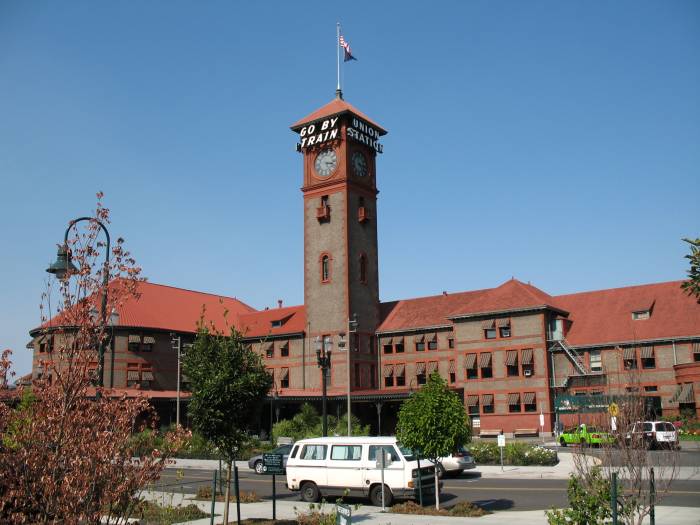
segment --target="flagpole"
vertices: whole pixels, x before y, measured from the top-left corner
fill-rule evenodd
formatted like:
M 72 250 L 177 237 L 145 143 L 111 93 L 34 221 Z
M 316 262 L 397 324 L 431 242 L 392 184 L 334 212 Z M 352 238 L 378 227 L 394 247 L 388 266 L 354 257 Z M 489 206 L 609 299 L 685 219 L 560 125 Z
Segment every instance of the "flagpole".
M 342 94 L 340 82 L 340 45 L 339 41 L 340 37 L 340 24 L 341 23 L 337 22 L 337 33 L 336 37 L 337 57 L 337 79 L 336 98 L 342 98 Z

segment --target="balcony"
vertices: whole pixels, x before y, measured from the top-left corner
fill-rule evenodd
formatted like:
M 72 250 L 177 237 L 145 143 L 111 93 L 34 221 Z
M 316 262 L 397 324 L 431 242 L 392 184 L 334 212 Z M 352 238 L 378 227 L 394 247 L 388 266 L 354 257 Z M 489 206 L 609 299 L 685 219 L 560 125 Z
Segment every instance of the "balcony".
M 358 221 L 361 223 L 367 222 L 369 219 L 369 213 L 367 209 L 363 206 L 358 207 Z

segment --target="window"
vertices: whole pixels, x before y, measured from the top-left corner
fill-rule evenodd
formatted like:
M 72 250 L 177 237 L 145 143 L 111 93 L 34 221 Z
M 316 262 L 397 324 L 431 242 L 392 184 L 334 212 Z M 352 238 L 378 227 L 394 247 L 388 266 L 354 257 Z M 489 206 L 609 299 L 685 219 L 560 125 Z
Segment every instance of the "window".
M 492 378 L 493 376 L 492 372 L 491 359 L 491 353 L 481 353 L 479 356 L 479 366 L 481 374 L 481 378 Z
M 597 372 L 602 371 L 602 365 L 601 350 L 592 350 L 589 352 L 590 366 L 591 371 Z
M 389 354 L 393 353 L 393 346 L 390 342 L 389 344 L 384 344 L 383 346 L 383 350 L 384 354 Z
M 330 281 L 330 259 L 329 255 L 323 255 L 321 259 L 321 281 L 325 283 Z
M 301 453 L 300 460 L 324 460 L 326 456 L 327 445 L 305 445 Z
M 449 382 L 451 383 L 455 383 L 456 381 L 456 364 L 455 360 L 450 360 L 449 363 Z
M 362 386 L 361 377 L 361 368 L 359 363 L 355 363 L 354 368 L 354 383 L 356 387 L 360 387 Z
M 485 414 L 489 414 L 494 413 L 494 394 L 483 394 L 481 398 L 482 412 Z
M 448 347 L 449 349 L 453 349 L 454 347 L 454 338 L 450 337 L 449 339 L 448 337 Z
M 377 369 L 375 364 L 370 365 L 370 388 L 376 388 L 377 386 L 377 377 L 376 373 Z
M 432 339 L 428 341 L 428 350 L 437 350 L 438 346 L 437 341 L 437 337 L 435 336 L 434 335 Z
M 623 365 L 625 370 L 632 370 L 637 369 L 636 348 L 628 347 L 623 349 Z
M 484 338 L 487 339 L 495 339 L 496 337 L 496 329 L 494 328 L 489 328 L 484 330 Z
M 289 388 L 290 384 L 289 377 L 289 368 L 283 368 L 281 369 L 280 380 L 280 387 L 283 388 Z
M 152 352 L 155 345 L 155 338 L 152 336 L 144 336 L 143 339 L 141 346 L 141 351 L 144 352 Z
M 406 383 L 405 378 L 405 364 L 400 364 L 395 366 L 394 372 L 395 380 L 395 386 L 399 387 L 403 387 Z
M 656 392 L 658 391 L 658 387 L 656 386 L 645 386 L 644 389 L 645 392 Z
M 395 352 L 398 353 L 404 353 L 404 345 L 403 338 L 402 338 L 397 342 L 395 342 Z
M 283 324 L 283 320 L 275 320 L 271 321 L 271 327 L 274 328 L 278 328 L 282 326 Z
M 53 352 L 54 346 L 54 336 L 50 335 L 51 336 L 46 336 L 41 339 L 39 345 L 39 352 L 44 353 L 48 352 L 49 353 Z
M 521 358 L 522 372 L 525 377 L 530 377 L 534 375 L 534 349 L 523 349 L 521 352 Z
M 368 461 L 376 461 L 377 455 L 378 450 L 384 450 L 385 453 L 391 454 L 391 458 L 393 462 L 400 461 L 400 458 L 394 447 L 391 445 L 370 445 L 368 452 Z
M 638 311 L 632 312 L 632 316 L 633 320 L 645 320 L 650 318 L 650 310 L 640 310 L 642 311 Z
M 141 338 L 141 334 L 130 334 L 128 337 L 128 350 L 131 352 L 137 352 L 140 350 Z
M 424 363 L 416 363 L 416 381 L 418 385 L 422 385 L 426 383 L 426 363 L 422 362 Z
M 523 397 L 524 412 L 537 412 L 536 394 L 534 393 L 525 393 Z
M 154 376 L 150 363 L 145 363 L 141 364 L 137 363 L 127 363 L 127 371 L 126 386 L 132 388 L 150 388 L 154 380 Z
M 265 352 L 266 358 L 274 358 L 274 343 L 268 343 L 265 348 Z
M 321 222 L 325 221 L 330 220 L 330 215 L 329 196 L 325 195 L 321 197 L 321 201 L 319 206 L 317 209 L 317 219 Z
M 509 393 L 508 396 L 508 400 L 509 412 L 513 413 L 517 413 L 521 412 L 520 397 L 520 393 Z
M 331 449 L 331 460 L 358 461 L 361 459 L 361 455 L 362 445 L 333 445 Z
M 507 376 L 511 377 L 520 375 L 518 359 L 518 350 L 510 350 L 506 352 L 506 360 Z
M 388 388 L 394 386 L 394 365 L 384 365 L 383 370 L 384 382 L 384 386 Z
M 282 344 L 280 348 L 280 355 L 283 357 L 288 357 L 289 355 L 289 342 L 287 341 Z
M 416 351 L 424 351 L 425 349 L 425 343 L 423 342 L 417 342 L 416 345 Z
M 365 254 L 361 254 L 359 261 L 359 282 L 366 284 L 367 282 L 367 258 Z
M 466 354 L 465 359 L 466 379 L 478 379 L 478 373 L 476 365 L 477 358 L 477 354 Z
M 700 362 L 700 342 L 695 342 L 692 344 L 692 348 L 693 358 L 694 362 Z
M 499 329 L 501 338 L 509 338 L 511 335 L 511 331 L 510 326 L 505 326 L 500 328 Z
M 643 369 L 655 369 L 655 360 L 654 347 L 650 345 L 641 347 L 641 363 Z

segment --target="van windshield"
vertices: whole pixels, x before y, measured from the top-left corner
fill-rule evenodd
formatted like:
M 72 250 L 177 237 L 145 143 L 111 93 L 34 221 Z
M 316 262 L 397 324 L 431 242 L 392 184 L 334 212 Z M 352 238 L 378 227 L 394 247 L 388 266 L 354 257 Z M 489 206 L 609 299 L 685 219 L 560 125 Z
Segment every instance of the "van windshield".
M 397 445 L 402 454 L 407 461 L 415 461 L 416 459 L 414 452 L 409 448 L 405 447 L 399 443 L 397 443 Z

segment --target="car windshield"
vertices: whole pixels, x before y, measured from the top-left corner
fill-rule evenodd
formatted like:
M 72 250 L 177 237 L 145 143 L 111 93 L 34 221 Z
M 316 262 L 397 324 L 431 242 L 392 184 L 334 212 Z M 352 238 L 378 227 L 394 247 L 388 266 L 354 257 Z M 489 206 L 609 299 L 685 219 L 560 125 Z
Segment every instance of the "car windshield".
M 279 454 L 289 454 L 289 453 L 291 449 L 291 445 L 283 445 L 273 450 L 272 453 Z
M 653 424 L 651 423 L 644 423 L 643 426 L 643 430 L 644 432 L 648 432 L 653 431 Z
M 590 427 L 587 427 L 588 432 L 598 432 L 597 428 L 592 426 L 588 426 Z
M 405 447 L 397 442 L 397 445 L 402 454 L 407 461 L 412 461 L 416 460 L 416 458 L 414 452 L 409 448 Z

